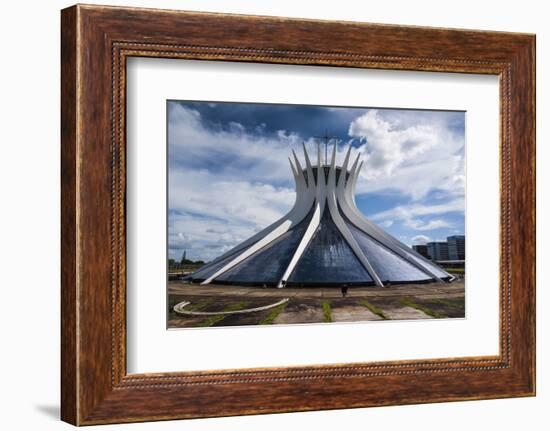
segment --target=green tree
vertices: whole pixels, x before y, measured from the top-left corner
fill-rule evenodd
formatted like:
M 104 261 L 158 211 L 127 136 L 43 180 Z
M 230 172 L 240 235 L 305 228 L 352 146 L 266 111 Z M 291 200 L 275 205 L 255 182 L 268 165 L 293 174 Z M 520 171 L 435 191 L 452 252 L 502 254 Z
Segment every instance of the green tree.
M 194 262 L 186 258 L 186 250 L 184 250 L 180 263 L 182 265 L 191 264 Z

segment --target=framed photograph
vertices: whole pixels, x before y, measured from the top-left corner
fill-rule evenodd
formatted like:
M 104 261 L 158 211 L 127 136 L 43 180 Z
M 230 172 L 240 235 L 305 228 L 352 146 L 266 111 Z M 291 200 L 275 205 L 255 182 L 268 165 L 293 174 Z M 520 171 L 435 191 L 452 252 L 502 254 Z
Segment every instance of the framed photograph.
M 465 112 L 245 103 L 205 102 L 169 100 L 167 105 L 168 161 L 168 328 L 345 322 L 465 317 L 465 201 Z M 314 135 L 321 126 L 330 124 L 334 135 Z M 422 176 L 424 181 L 410 181 L 411 176 Z M 300 158 L 293 147 L 302 147 Z M 425 234 L 446 240 L 437 242 Z M 292 159 L 281 156 L 287 151 Z
M 528 396 L 535 395 L 535 35 L 81 5 L 62 10 L 62 185 L 62 420 L 82 425 Z

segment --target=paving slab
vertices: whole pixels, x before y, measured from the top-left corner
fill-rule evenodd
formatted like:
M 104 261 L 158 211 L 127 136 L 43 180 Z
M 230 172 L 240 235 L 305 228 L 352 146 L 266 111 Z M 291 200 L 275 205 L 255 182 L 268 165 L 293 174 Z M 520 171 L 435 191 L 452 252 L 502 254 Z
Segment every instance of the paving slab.
M 201 322 L 205 320 L 204 317 L 182 317 L 178 316 L 168 320 L 168 329 L 181 328 L 185 328 L 200 327 Z
M 291 324 L 324 323 L 324 317 L 322 309 L 322 301 L 330 301 L 332 318 L 336 322 L 351 322 L 380 320 L 380 318 L 361 303 L 367 301 L 382 310 L 387 318 L 394 320 L 431 319 L 432 317 L 417 309 L 403 305 L 401 301 L 405 298 L 438 312 L 450 318 L 464 318 L 464 279 L 450 284 L 402 285 L 395 285 L 385 288 L 368 287 L 350 288 L 347 297 L 342 297 L 340 289 L 334 288 L 288 288 L 284 289 L 212 285 L 205 286 L 188 284 L 181 282 L 170 282 L 168 300 L 168 328 L 200 327 L 204 318 L 179 315 L 173 311 L 173 306 L 182 301 L 190 301 L 190 309 L 213 312 L 225 310 L 236 303 L 246 302 L 248 307 L 256 307 L 265 306 L 286 297 L 290 298 L 290 302 L 271 324 Z M 229 315 L 214 326 L 228 326 L 257 325 L 269 314 L 259 313 L 248 315 Z
M 367 321 L 384 320 L 379 316 L 372 312 L 364 306 L 345 306 L 331 309 L 332 318 L 334 322 L 354 322 Z
M 392 320 L 407 320 L 428 319 L 432 319 L 434 318 L 419 310 L 412 307 L 405 306 L 403 307 L 393 307 L 383 308 L 382 310 L 385 316 Z
M 307 323 L 317 323 L 324 322 L 324 317 L 322 308 L 304 304 L 299 304 L 294 306 L 287 306 L 283 312 L 277 316 L 273 323 L 276 324 L 284 324 Z

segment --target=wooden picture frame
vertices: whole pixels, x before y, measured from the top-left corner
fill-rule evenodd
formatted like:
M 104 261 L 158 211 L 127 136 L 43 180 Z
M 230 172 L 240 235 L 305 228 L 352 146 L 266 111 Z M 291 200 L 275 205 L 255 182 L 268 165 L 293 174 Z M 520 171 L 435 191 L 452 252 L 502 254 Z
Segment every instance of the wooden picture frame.
M 525 396 L 535 395 L 535 35 L 233 15 L 77 5 L 62 11 L 61 41 L 62 173 L 62 235 L 61 416 L 64 421 L 80 425 L 360 407 Z M 493 74 L 500 77 L 501 216 L 500 221 L 500 355 L 494 356 L 237 370 L 144 374 L 126 374 L 125 271 L 125 135 L 126 59 L 133 56 L 351 67 L 360 68 Z

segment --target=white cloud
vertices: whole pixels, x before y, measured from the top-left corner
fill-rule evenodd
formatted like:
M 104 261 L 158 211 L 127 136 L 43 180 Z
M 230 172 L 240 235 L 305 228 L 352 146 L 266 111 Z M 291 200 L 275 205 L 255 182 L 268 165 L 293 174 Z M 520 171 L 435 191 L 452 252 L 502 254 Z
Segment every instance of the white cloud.
M 252 134 L 240 123 L 231 122 L 224 128 L 206 129 L 198 111 L 171 103 L 169 113 L 169 136 L 170 150 L 169 191 L 170 213 L 169 240 L 171 257 L 179 258 L 183 249 L 187 249 L 189 258 L 211 259 L 247 238 L 285 214 L 291 207 L 295 197 L 294 185 L 287 158 L 292 148 L 299 149 L 301 141 L 297 134 L 288 130 L 280 130 L 272 137 L 261 136 L 267 125 L 261 123 Z M 349 128 L 350 136 L 360 141 L 360 146 L 352 151 L 361 153 L 365 164 L 358 183 L 357 193 L 392 191 L 419 200 L 435 189 L 440 191 L 439 199 L 452 199 L 444 204 L 433 205 L 409 204 L 376 214 L 371 218 L 386 228 L 399 221 L 417 230 L 429 230 L 442 227 L 445 221 L 440 218 L 422 222 L 419 217 L 455 211 L 464 211 L 464 160 L 458 151 L 464 143 L 454 138 L 442 125 L 400 127 L 387 119 L 382 119 L 375 110 L 352 121 Z M 316 145 L 312 139 L 307 139 L 306 144 L 313 163 L 317 160 Z M 341 145 L 337 150 L 337 160 L 342 163 L 346 149 Z M 298 150 L 298 155 L 303 164 L 303 158 Z
M 464 198 L 457 198 L 441 204 L 434 204 L 430 205 L 414 203 L 407 205 L 400 205 L 388 210 L 377 213 L 369 216 L 372 220 L 384 220 L 389 219 L 410 220 L 416 217 L 421 216 L 443 214 L 453 212 L 464 212 Z
M 184 162 L 188 164 L 192 164 L 191 169 L 197 169 L 201 166 L 216 166 L 217 176 L 229 179 L 239 178 L 245 180 L 254 180 L 260 178 L 266 181 L 280 181 L 289 184 L 292 179 L 287 158 L 290 153 L 291 144 L 299 144 L 298 137 L 294 134 L 284 131 L 279 132 L 280 136 L 273 139 L 247 133 L 243 125 L 236 122 L 230 122 L 227 130 L 211 130 L 204 127 L 201 117 L 198 111 L 184 107 L 178 104 L 171 104 L 169 112 L 169 125 L 170 163 Z M 247 169 L 243 169 L 241 165 L 246 165 Z M 265 129 L 265 124 L 258 126 Z M 223 162 L 228 159 L 233 163 Z M 233 165 L 236 161 L 240 165 Z
M 414 200 L 419 200 L 427 196 L 430 191 L 435 190 L 443 190 L 443 197 L 464 195 L 465 181 L 462 156 L 451 156 L 444 160 L 438 160 L 423 162 L 413 165 L 401 167 L 389 176 L 382 176 L 375 179 L 367 179 L 368 165 L 363 168 L 358 180 L 357 189 L 357 193 L 372 193 L 392 190 L 410 197 Z
M 423 231 L 452 227 L 452 224 L 444 220 L 439 219 L 431 220 L 425 222 L 421 220 L 415 219 L 405 219 L 405 225 L 413 229 Z
M 404 226 L 417 231 L 425 231 L 453 227 L 453 224 L 444 219 L 438 218 L 425 221 L 417 218 L 436 215 L 441 215 L 454 212 L 464 212 L 464 198 L 457 198 L 441 204 L 435 204 L 429 205 L 413 203 L 408 205 L 403 205 L 397 206 L 389 210 L 383 211 L 369 216 L 370 219 L 382 225 L 389 220 L 398 220 L 402 222 Z
M 445 127 L 439 123 L 415 125 L 399 129 L 399 121 L 392 122 L 384 118 L 375 110 L 371 110 L 352 121 L 349 128 L 349 136 L 360 140 L 361 146 L 357 149 L 362 155 L 364 166 L 358 182 L 358 193 L 362 193 L 393 189 L 412 197 L 415 201 L 427 195 L 431 190 L 440 189 L 454 195 L 462 195 L 464 191 L 464 156 L 460 150 L 464 144 L 463 138 L 458 138 Z
M 371 110 L 351 122 L 349 129 L 349 136 L 358 138 L 366 142 L 362 149 L 367 166 L 367 177 L 374 179 L 378 177 L 391 175 L 395 169 L 407 161 L 416 158 L 436 146 L 439 142 L 439 133 L 432 126 L 424 125 L 414 126 L 404 129 L 395 129 L 391 123 L 381 118 L 376 110 Z
M 207 171 L 183 171 L 170 172 L 170 179 L 169 198 L 171 208 L 176 210 L 180 209 L 186 213 L 199 214 L 203 217 L 216 218 L 221 216 L 227 223 L 234 224 L 243 223 L 247 225 L 259 228 L 264 226 L 284 214 L 291 206 L 295 198 L 294 190 L 287 188 L 277 188 L 271 185 L 263 183 L 252 183 L 248 181 L 227 181 Z M 215 226 L 211 226 L 216 234 Z
M 279 131 L 279 139 L 269 139 L 247 134 L 245 128 L 237 122 L 231 122 L 228 130 L 209 130 L 204 127 L 199 112 L 174 104 L 170 110 L 169 140 L 170 144 L 169 195 L 170 210 L 169 245 L 171 257 L 179 257 L 182 249 L 187 249 L 189 258 L 212 259 L 283 216 L 291 207 L 295 198 L 293 179 L 288 163 L 289 144 L 298 139 L 297 135 L 283 131 Z M 229 160 L 225 164 L 219 160 Z
M 413 245 L 414 244 L 426 244 L 426 243 L 431 241 L 431 239 L 429 236 L 423 235 L 417 235 L 412 238 Z
M 239 243 L 284 215 L 291 207 L 295 198 L 294 190 L 287 188 L 277 188 L 268 184 L 243 181 L 227 181 L 207 171 L 184 171 L 171 171 L 169 194 L 170 208 L 178 213 L 170 216 L 170 232 L 186 232 L 186 243 L 193 256 L 210 259 Z M 170 237 L 170 249 L 174 239 Z
M 229 125 L 230 132 L 236 134 L 240 134 L 245 133 L 245 127 L 241 124 L 237 122 L 231 121 L 230 121 L 228 125 Z

